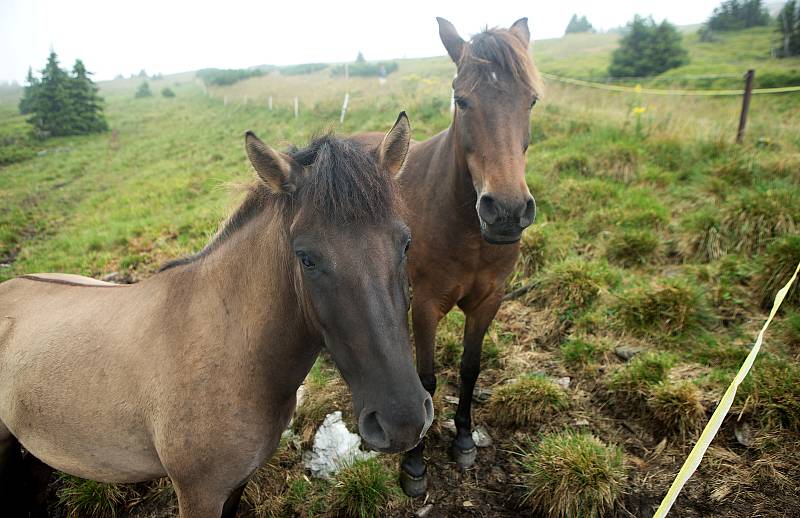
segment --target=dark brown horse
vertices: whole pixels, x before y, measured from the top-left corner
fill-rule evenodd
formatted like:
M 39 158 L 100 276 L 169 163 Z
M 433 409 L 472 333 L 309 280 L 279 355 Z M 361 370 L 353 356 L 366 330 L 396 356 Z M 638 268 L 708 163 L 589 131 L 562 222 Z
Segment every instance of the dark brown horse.
M 418 443 L 433 419 L 432 402 L 414 370 L 407 324 L 408 301 L 405 261 L 410 237 L 399 211 L 399 199 L 392 176 L 401 169 L 409 146 L 409 125 L 403 113 L 376 151 L 369 155 L 348 142 L 328 136 L 315 141 L 307 148 L 284 155 L 271 149 L 249 132 L 246 138 L 247 155 L 261 179 L 221 231 L 201 253 L 172 263 L 154 276 L 131 286 L 117 286 L 77 276 L 50 274 L 24 276 L 0 284 L 0 515 L 29 516 L 20 505 L 23 463 L 19 445 L 48 465 L 76 476 L 106 482 L 135 482 L 169 475 L 175 488 L 182 518 L 216 518 L 234 515 L 247 478 L 273 453 L 295 407 L 295 393 L 323 347 L 327 348 L 351 389 L 360 432 L 369 445 L 386 452 L 406 451 Z
M 406 166 L 398 177 L 403 198 L 410 209 L 407 218 L 414 240 L 407 265 L 413 289 L 412 314 L 418 371 L 423 385 L 432 395 L 435 391 L 434 352 L 436 328 L 440 320 L 456 304 L 463 310 L 466 317 L 460 373 L 461 379 L 459 403 L 455 418 L 457 433 L 452 450 L 459 467 L 466 468 L 475 463 L 476 449 L 471 434 L 471 406 L 473 390 L 479 373 L 483 338 L 499 307 L 504 293 L 504 285 L 518 258 L 520 233 L 535 220 L 535 204 L 525 181 L 525 156 L 530 138 L 530 111 L 542 91 L 538 74 L 528 53 L 530 37 L 526 18 L 520 19 L 508 29 L 491 29 L 476 35 L 468 42 L 463 40 L 450 22 L 438 17 L 440 37 L 448 53 L 457 66 L 457 77 L 454 81 L 455 111 L 450 128 L 426 141 L 412 144 Z M 403 460 L 401 477 L 405 491 L 412 496 L 423 494 L 427 485 L 422 442 Z M 381 135 L 365 134 L 353 137 L 367 147 L 376 147 Z

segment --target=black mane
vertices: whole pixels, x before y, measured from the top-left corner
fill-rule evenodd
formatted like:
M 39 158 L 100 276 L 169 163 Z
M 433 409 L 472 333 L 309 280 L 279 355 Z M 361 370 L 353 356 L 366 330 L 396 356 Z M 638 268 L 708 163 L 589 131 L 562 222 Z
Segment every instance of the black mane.
M 286 153 L 307 170 L 297 192 L 291 195 L 272 193 L 264 183 L 258 182 L 251 188 L 244 201 L 210 242 L 200 251 L 192 255 L 167 262 L 158 271 L 163 271 L 199 260 L 211 253 L 248 222 L 270 206 L 291 207 L 291 203 L 274 203 L 290 196 L 299 198 L 304 209 L 316 217 L 337 225 L 373 223 L 378 224 L 392 218 L 397 212 L 397 195 L 393 181 L 387 173 L 381 170 L 375 157 L 349 141 L 329 134 L 314 139 L 307 147 L 300 149 L 291 149 Z

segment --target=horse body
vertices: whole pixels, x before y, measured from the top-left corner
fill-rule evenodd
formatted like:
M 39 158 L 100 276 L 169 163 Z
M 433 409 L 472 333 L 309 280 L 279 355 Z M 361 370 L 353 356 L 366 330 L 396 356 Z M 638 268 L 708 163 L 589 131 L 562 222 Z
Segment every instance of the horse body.
M 324 345 L 350 386 L 361 433 L 367 443 L 380 451 L 405 451 L 418 443 L 433 419 L 433 405 L 413 369 L 406 317 L 408 308 L 405 296 L 407 231 L 399 216 L 391 177 L 403 166 L 409 142 L 408 122 L 403 113 L 374 155 L 366 155 L 346 142 L 326 136 L 290 156 L 276 152 L 248 132 L 247 153 L 261 180 L 208 247 L 193 257 L 172 262 L 155 275 L 133 286 L 117 286 L 59 273 L 22 277 L 0 284 L 0 505 L 14 516 L 29 516 L 19 505 L 21 445 L 38 460 L 70 474 L 104 482 L 134 482 L 169 475 L 176 491 L 182 518 L 233 516 L 249 476 L 274 452 L 295 406 L 295 393 Z
M 417 367 L 423 386 L 433 395 L 436 388 L 435 365 L 435 334 L 439 322 L 456 304 L 466 315 L 460 373 L 461 383 L 455 421 L 457 432 L 451 452 L 460 468 L 468 468 L 474 463 L 477 452 L 471 433 L 471 407 L 473 390 L 479 373 L 483 339 L 502 301 L 505 282 L 518 259 L 520 234 L 535 218 L 535 203 L 525 182 L 525 154 L 530 138 L 530 111 L 539 94 L 538 74 L 528 54 L 529 33 L 524 17 L 507 29 L 491 29 L 478 34 L 469 42 L 462 40 L 450 22 L 438 18 L 442 42 L 457 67 L 457 76 L 453 83 L 455 106 L 453 122 L 448 129 L 426 141 L 412 144 L 406 165 L 397 178 L 405 204 L 410 209 L 406 217 L 414 239 L 408 262 L 408 271 L 413 289 L 412 318 Z M 401 472 L 402 489 L 410 496 L 424 495 L 427 485 L 423 446 L 421 442 L 404 457 Z M 352 138 L 369 150 L 379 143 L 379 135 L 361 134 Z

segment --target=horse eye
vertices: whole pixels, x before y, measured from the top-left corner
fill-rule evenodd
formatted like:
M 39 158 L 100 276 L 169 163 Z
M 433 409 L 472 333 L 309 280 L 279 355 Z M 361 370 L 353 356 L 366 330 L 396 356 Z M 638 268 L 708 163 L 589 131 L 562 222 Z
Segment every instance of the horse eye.
M 411 239 L 409 238 L 406 242 L 404 246 L 403 254 L 404 258 L 407 254 L 409 250 L 411 243 Z
M 307 253 L 303 252 L 298 252 L 297 255 L 302 265 L 305 269 L 310 270 L 314 269 L 316 265 Z
M 531 109 L 536 105 L 537 101 L 537 99 L 535 99 L 531 102 L 530 109 Z
M 466 100 L 460 97 L 456 97 L 454 100 L 455 104 L 462 110 L 468 108 L 468 104 Z

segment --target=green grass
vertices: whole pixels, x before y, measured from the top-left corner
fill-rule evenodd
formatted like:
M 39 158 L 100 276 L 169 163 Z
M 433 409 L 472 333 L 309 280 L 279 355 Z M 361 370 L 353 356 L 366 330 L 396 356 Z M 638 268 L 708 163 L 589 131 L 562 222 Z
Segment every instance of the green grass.
M 98 518 L 115 517 L 122 511 L 126 502 L 132 495 L 130 490 L 125 486 L 113 484 L 105 484 L 61 474 L 59 476 L 60 486 L 57 492 L 58 504 L 64 508 L 68 518 Z
M 650 393 L 651 387 L 666 380 L 670 369 L 674 363 L 674 356 L 661 352 L 646 352 L 636 356 L 630 361 L 612 373 L 609 380 L 609 387 L 618 399 L 629 402 L 635 405 L 639 404 L 646 400 Z
M 531 284 L 535 287 L 494 325 L 485 341 L 481 383 L 495 383 L 535 368 L 555 377 L 568 373 L 590 398 L 575 400 L 577 391 L 564 391 L 543 377 L 497 386 L 492 402 L 476 411 L 476 419 L 507 422 L 492 433 L 500 449 L 544 423 L 555 428 L 589 410 L 604 416 L 615 408 L 634 409 L 625 415 L 634 425 L 656 426 L 674 438 L 693 435 L 701 421 L 696 389 L 709 401 L 719 397 L 747 353 L 770 300 L 796 264 L 800 201 L 800 98 L 796 94 L 754 96 L 744 146 L 733 144 L 741 99 L 653 97 L 611 93 L 549 82 L 543 99 L 532 112 L 532 131 L 525 179 L 538 204 L 537 222 L 523 234 L 521 258 L 506 288 Z M 387 130 L 401 109 L 409 113 L 415 139 L 426 139 L 447 127 L 453 63 L 445 57 L 399 61 L 399 68 L 380 89 L 372 78 L 351 78 L 348 85 L 325 70 L 299 76 L 268 74 L 204 92 L 189 73 L 151 82 L 154 93 L 168 86 L 177 96 L 133 100 L 139 79 L 101 83 L 111 131 L 101 135 L 33 141 L 12 92 L 0 91 L 0 280 L 35 271 L 62 271 L 97 276 L 113 272 L 135 279 L 148 277 L 165 261 L 200 249 L 242 196 L 239 186 L 256 180 L 244 153 L 243 133 L 250 128 L 272 146 L 302 145 L 313 135 L 331 127 L 340 133 Z M 798 433 L 800 336 L 796 288 L 767 336 L 764 351 L 740 390 L 736 407 L 762 435 Z M 755 66 L 758 81 L 772 81 L 782 73 L 789 81 L 800 68 L 800 59 L 777 60 L 769 57 L 770 30 L 758 29 L 721 35 L 719 41 L 701 44 L 691 32 L 685 36 L 692 63 L 647 82 L 658 87 L 723 88 L 738 86 L 743 70 Z M 305 479 L 296 458 L 279 459 L 281 472 L 266 470 L 250 492 L 257 516 L 344 514 L 331 509 L 334 484 Z M 543 70 L 573 76 L 603 76 L 618 36 L 596 33 L 534 43 L 532 52 Z M 309 442 L 316 425 L 335 408 L 352 421 L 350 395 L 328 359 L 318 361 L 308 379 L 308 398 L 296 415 L 293 428 Z M 464 314 L 454 310 L 442 322 L 436 339 L 440 386 L 457 382 L 463 336 Z M 132 495 L 70 481 L 69 501 L 84 502 L 79 515 L 124 507 Z M 704 370 L 691 385 L 668 379 L 672 365 L 698 364 Z M 610 350 L 625 343 L 648 351 L 620 366 Z M 664 468 L 650 465 L 624 486 L 633 494 L 653 491 L 642 486 L 643 475 Z M 617 442 L 621 430 L 613 424 L 596 432 L 604 442 Z M 343 125 L 338 123 L 342 96 L 350 90 L 350 109 Z M 719 470 L 695 474 L 700 485 L 721 477 Z M 692 74 L 733 74 L 738 77 L 680 80 Z M 639 132 L 631 109 L 645 107 Z M 293 118 L 291 103 L 296 94 L 300 99 L 300 118 Z M 611 393 L 616 404 L 602 407 L 593 403 Z M 585 486 L 589 507 L 599 481 Z M 764 460 L 759 451 L 749 451 L 748 463 Z M 359 503 L 361 489 L 342 501 Z M 678 440 L 670 458 L 681 457 Z M 66 500 L 57 512 L 71 512 Z M 503 501 L 514 498 L 510 488 Z
M 526 491 L 526 503 L 544 516 L 559 518 L 578 517 L 597 518 L 611 514 L 626 485 L 626 474 L 623 462 L 623 452 L 619 447 L 607 445 L 593 435 L 584 433 L 564 432 L 544 436 L 538 444 L 529 451 L 523 450 L 521 461 L 523 483 Z

